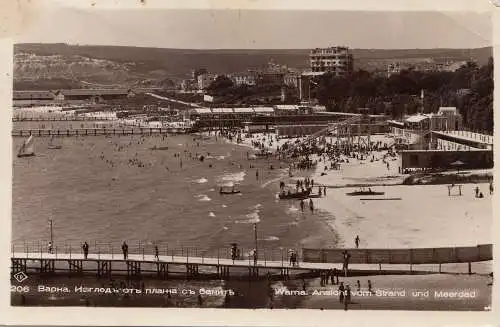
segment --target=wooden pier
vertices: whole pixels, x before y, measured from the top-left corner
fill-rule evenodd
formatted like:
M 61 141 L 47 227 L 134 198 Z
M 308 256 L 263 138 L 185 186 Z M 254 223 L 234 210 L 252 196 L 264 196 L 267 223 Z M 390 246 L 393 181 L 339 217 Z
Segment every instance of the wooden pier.
M 226 280 L 257 280 L 261 279 L 284 280 L 292 278 L 316 277 L 323 271 L 328 271 L 332 269 L 332 264 L 318 264 L 304 263 L 292 266 L 285 261 L 259 261 L 255 264 L 253 260 L 235 260 L 220 258 L 189 257 L 173 256 L 161 256 L 131 254 L 125 260 L 123 255 L 113 254 L 91 254 L 86 258 L 81 254 L 18 253 L 13 253 L 11 259 L 11 272 L 13 276 L 21 271 L 29 275 L 34 274 L 43 276 L 61 274 L 72 276 L 90 275 L 99 278 L 115 276 L 124 276 L 128 278 L 138 278 L 145 277 L 161 279 L 183 279 L 190 280 L 194 279 L 211 280 L 219 279 Z
M 189 128 L 164 127 L 158 128 L 143 127 L 125 128 L 91 128 L 69 129 L 14 129 L 11 133 L 12 137 L 27 137 L 31 135 L 38 137 L 65 136 L 69 137 L 80 136 L 97 136 L 128 135 L 145 135 L 149 136 L 153 135 L 172 134 L 186 134 L 193 131 Z
M 115 117 L 106 117 L 84 116 L 65 116 L 55 117 L 57 116 L 47 117 L 40 116 L 38 117 L 13 117 L 12 120 L 14 122 L 45 122 L 68 121 L 115 121 L 119 119 Z
M 27 251 L 23 252 L 11 251 L 11 276 L 21 272 L 28 274 L 47 275 L 62 274 L 71 276 L 76 275 L 89 275 L 97 277 L 124 276 L 128 278 L 141 278 L 146 277 L 163 279 L 246 280 L 257 280 L 262 279 L 281 280 L 317 277 L 336 269 L 340 272 L 343 268 L 343 255 L 346 250 L 350 256 L 348 272 L 342 272 L 351 276 L 429 274 L 442 273 L 442 265 L 452 264 L 453 269 L 445 271 L 452 273 L 472 274 L 472 263 L 492 261 L 492 245 L 488 244 L 471 247 L 414 249 L 301 249 L 300 260 L 293 265 L 282 255 L 280 260 L 269 260 L 269 256 L 263 256 L 254 261 L 251 255 L 234 261 L 226 257 L 200 256 L 198 251 L 196 256 L 180 255 L 174 251 L 163 253 L 158 256 L 146 254 L 142 247 L 142 254 L 129 254 L 126 258 L 120 253 L 90 253 L 87 258 L 81 253 L 63 252 L 48 253 L 43 250 L 33 252 Z

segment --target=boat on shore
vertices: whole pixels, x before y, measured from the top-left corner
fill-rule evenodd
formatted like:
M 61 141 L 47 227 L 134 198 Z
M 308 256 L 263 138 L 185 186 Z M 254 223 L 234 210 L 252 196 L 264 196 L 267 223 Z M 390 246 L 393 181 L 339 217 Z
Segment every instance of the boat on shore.
M 306 197 L 310 198 L 320 198 L 324 195 L 322 195 L 318 193 L 316 194 L 311 194 Z
M 261 152 L 254 154 L 256 157 L 260 157 L 260 158 L 264 157 L 264 158 L 268 157 L 272 155 L 272 152 L 268 151 L 264 152 Z
M 30 157 L 35 156 L 34 147 L 34 142 L 33 137 L 31 134 L 28 139 L 24 141 L 20 148 L 18 152 L 17 157 Z
M 361 189 L 359 190 L 347 193 L 346 194 L 350 196 L 370 196 L 383 195 L 386 193 L 384 192 L 377 192 L 370 189 L 366 190 L 367 189 Z
M 282 199 L 304 199 L 309 197 L 311 193 L 311 189 L 309 189 L 299 192 L 291 193 L 289 190 L 288 193 L 286 193 L 284 191 L 279 194 L 279 198 Z
M 157 145 L 153 146 L 153 147 L 149 149 L 154 150 L 167 150 L 170 148 L 167 146 L 155 146 Z

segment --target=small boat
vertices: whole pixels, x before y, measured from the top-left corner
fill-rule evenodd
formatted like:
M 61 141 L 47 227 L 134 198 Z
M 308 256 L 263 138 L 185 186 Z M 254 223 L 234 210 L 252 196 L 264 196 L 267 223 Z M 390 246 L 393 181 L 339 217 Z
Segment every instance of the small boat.
M 20 148 L 18 152 L 17 157 L 30 157 L 35 156 L 33 140 L 33 136 L 31 134 L 28 139 L 24 141 Z
M 279 198 L 282 199 L 304 199 L 310 196 L 311 190 L 309 189 L 302 192 L 291 193 L 287 193 L 283 192 L 279 194 Z
M 255 156 L 258 157 L 268 157 L 272 155 L 272 152 L 259 152 L 261 153 L 256 153 Z
M 348 193 L 346 193 L 347 195 L 352 196 L 361 196 L 368 195 L 366 196 L 375 195 L 383 195 L 386 193 L 384 192 L 377 192 L 373 191 L 370 189 L 366 190 L 362 189 L 360 190 Z
M 155 146 L 157 145 L 153 146 L 153 147 L 149 149 L 154 150 L 167 150 L 170 148 L 167 146 Z
M 221 187 L 219 192 L 221 195 L 224 194 L 237 194 L 241 192 L 238 190 L 234 190 L 234 188 L 230 190 L 226 191 L 228 190 L 223 190 L 223 188 Z
M 61 145 L 57 145 L 53 143 L 53 139 L 55 138 L 52 137 L 49 142 L 48 149 L 61 149 L 62 147 Z

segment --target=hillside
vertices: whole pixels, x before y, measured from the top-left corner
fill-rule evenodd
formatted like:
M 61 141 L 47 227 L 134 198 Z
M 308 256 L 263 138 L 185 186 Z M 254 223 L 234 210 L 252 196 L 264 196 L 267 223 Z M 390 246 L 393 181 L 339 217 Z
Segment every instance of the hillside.
M 82 80 L 91 83 L 97 83 L 123 85 L 127 84 L 148 83 L 156 84 L 163 79 L 168 78 L 174 80 L 187 77 L 194 68 L 205 68 L 209 71 L 220 74 L 245 71 L 250 68 L 262 68 L 272 59 L 277 63 L 304 70 L 308 65 L 308 49 L 283 50 L 197 50 L 109 46 L 85 46 L 61 44 L 18 44 L 14 46 L 15 58 L 15 70 L 14 75 L 16 88 L 31 85 L 36 80 L 60 80 L 78 84 Z M 422 49 L 400 50 L 352 49 L 356 68 L 371 70 L 383 68 L 387 61 L 406 59 L 434 59 L 475 60 L 484 65 L 492 54 L 492 48 L 481 48 L 479 49 Z

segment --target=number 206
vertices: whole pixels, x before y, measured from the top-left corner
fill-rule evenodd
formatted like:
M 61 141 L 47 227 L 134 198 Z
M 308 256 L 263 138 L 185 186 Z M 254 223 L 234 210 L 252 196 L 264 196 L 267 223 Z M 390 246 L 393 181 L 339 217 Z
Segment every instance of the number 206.
M 11 286 L 11 292 L 25 293 L 29 292 L 29 287 L 27 286 Z

